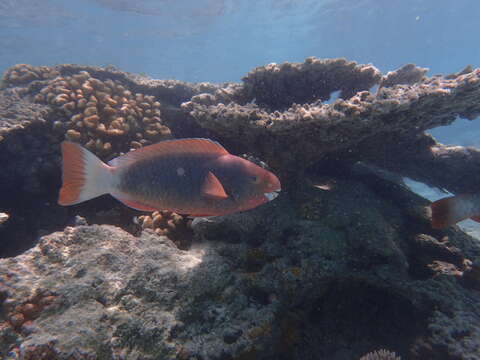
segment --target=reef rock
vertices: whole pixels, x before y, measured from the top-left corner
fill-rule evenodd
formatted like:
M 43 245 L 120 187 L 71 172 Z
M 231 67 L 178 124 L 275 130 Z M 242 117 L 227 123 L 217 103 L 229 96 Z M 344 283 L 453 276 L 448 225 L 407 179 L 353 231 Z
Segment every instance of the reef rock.
M 398 185 L 378 179 L 367 185 L 364 175 L 347 179 L 338 178 L 330 191 L 311 186 L 295 199 L 282 198 L 250 212 L 223 217 L 196 228 L 196 239 L 189 250 L 180 250 L 166 237 L 147 230 L 137 238 L 113 226 L 82 225 L 44 236 L 35 247 L 16 257 L 0 260 L 0 277 L 3 317 L 0 323 L 0 355 L 9 359 L 167 359 L 352 359 L 379 348 L 387 348 L 408 359 L 478 359 L 480 338 L 478 292 L 464 285 L 463 274 L 480 254 L 479 244 L 458 230 L 432 231 L 423 210 L 427 202 Z
M 54 162 L 58 157 L 58 149 L 54 145 L 58 144 L 59 139 L 51 130 L 49 122 L 53 113 L 49 107 L 33 103 L 20 95 L 17 91 L 9 89 L 5 91 L 0 91 L 0 161 L 2 165 L 2 174 L 0 178 L 0 188 L 4 190 L 15 186 L 20 190 L 30 193 L 43 193 L 42 187 L 47 183 L 46 178 L 58 164 Z

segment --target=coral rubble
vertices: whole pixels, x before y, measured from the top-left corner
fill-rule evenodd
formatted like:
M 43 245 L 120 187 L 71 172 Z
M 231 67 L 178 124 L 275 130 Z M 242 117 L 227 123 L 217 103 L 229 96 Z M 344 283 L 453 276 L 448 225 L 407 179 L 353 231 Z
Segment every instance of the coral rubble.
M 449 359 L 480 359 L 480 308 L 477 300 L 480 287 L 480 244 L 455 227 L 436 231 L 429 224 L 428 202 L 402 185 L 401 176 L 407 176 L 453 192 L 478 191 L 480 161 L 477 149 L 445 146 L 424 132 L 434 127 L 449 124 L 458 116 L 472 119 L 480 113 L 480 69 L 467 68 L 452 75 L 427 77 L 426 70 L 410 64 L 383 76 L 373 65 L 361 65 L 341 59 L 325 60 L 310 58 L 303 63 L 272 64 L 252 70 L 240 84 L 195 84 L 150 79 L 114 69 L 72 65 L 37 67 L 19 64 L 6 72 L 0 92 L 0 164 L 0 194 L 2 210 L 12 217 L 0 225 L 0 288 L 0 357 L 11 359 L 242 359 L 355 359 Z M 281 175 L 285 188 L 277 200 L 249 212 L 226 216 L 191 227 L 189 218 L 163 210 L 143 215 L 105 198 L 67 209 L 55 205 L 60 178 L 58 144 L 65 139 L 80 142 L 105 160 L 164 138 L 193 136 L 212 137 L 233 152 L 260 158 Z M 336 90 L 340 98 L 327 102 Z M 16 250 L 3 248 L 9 241 Z

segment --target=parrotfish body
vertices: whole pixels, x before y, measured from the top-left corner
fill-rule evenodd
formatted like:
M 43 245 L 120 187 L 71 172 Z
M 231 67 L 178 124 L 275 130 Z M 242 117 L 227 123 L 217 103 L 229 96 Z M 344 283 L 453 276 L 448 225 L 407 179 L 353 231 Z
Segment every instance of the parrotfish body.
M 436 201 L 431 204 L 432 218 L 431 222 L 434 229 L 442 229 L 461 221 L 469 218 L 480 223 L 480 193 L 475 194 L 465 194 L 444 198 Z
M 90 152 L 79 145 L 71 142 L 62 142 L 63 168 L 63 185 L 60 191 L 59 204 L 64 205 L 76 204 L 108 193 L 130 207 L 144 211 L 167 210 L 182 214 L 188 214 L 192 216 L 209 216 L 224 215 L 254 208 L 275 198 L 281 188 L 280 182 L 274 174 L 247 160 L 230 154 L 219 144 L 208 139 L 194 138 L 165 141 L 133 151 L 112 160 L 107 165 Z

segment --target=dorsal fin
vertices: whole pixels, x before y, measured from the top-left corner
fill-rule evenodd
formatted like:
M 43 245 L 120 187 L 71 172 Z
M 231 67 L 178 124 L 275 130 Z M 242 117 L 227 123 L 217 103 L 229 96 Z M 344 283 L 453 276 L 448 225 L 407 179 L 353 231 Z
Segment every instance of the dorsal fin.
M 215 154 L 219 156 L 230 154 L 225 148 L 217 142 L 208 139 L 200 138 L 187 138 L 181 139 L 167 140 L 132 151 L 124 155 L 118 157 L 110 161 L 108 165 L 117 167 L 127 165 L 137 161 L 157 156 L 185 154 Z

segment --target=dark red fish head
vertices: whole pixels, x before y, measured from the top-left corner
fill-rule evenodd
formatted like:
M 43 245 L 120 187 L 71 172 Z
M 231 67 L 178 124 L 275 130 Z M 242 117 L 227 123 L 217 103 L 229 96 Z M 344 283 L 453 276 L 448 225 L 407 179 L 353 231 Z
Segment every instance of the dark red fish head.
M 214 173 L 217 174 L 220 181 L 224 187 L 226 192 L 236 203 L 237 208 L 236 211 L 241 211 L 250 209 L 272 200 L 277 197 L 281 189 L 281 184 L 278 178 L 271 172 L 245 159 L 232 155 L 225 155 L 215 160 L 215 168 Z
M 273 192 L 277 192 L 281 190 L 281 185 L 279 180 L 274 174 L 259 166 L 247 160 L 240 158 L 238 159 L 244 163 L 245 173 L 249 181 L 247 181 L 245 185 L 249 190 L 250 194 L 260 195 L 264 195 Z

